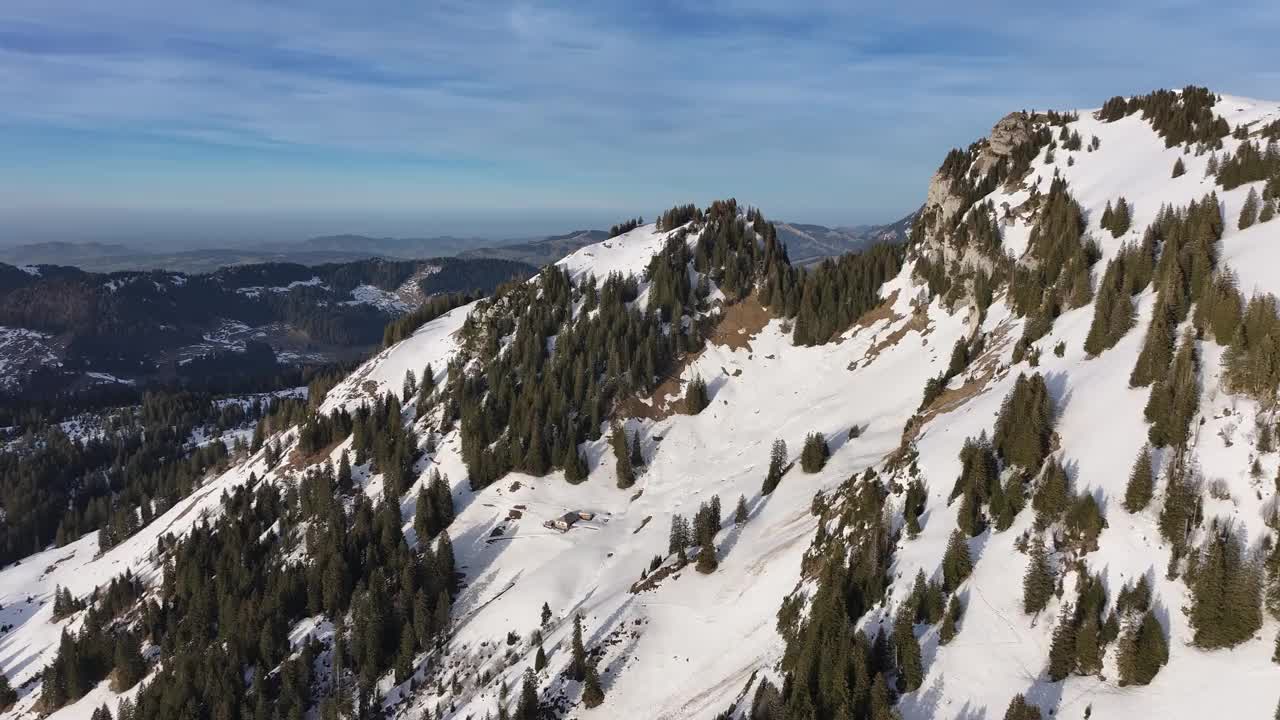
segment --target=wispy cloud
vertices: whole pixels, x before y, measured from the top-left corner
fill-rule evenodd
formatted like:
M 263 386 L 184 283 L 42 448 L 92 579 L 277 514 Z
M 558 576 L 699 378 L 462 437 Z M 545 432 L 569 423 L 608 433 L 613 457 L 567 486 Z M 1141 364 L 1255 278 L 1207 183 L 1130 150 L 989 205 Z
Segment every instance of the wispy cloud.
M 113 188 L 83 199 L 81 177 L 88 165 L 129 176 L 135 164 L 154 170 L 128 182 L 153 183 L 152 202 L 174 206 L 198 204 L 209 185 L 196 176 L 220 177 L 230 156 L 280 163 L 269 172 L 256 165 L 238 181 L 265 204 L 303 207 L 314 201 L 315 183 L 344 174 L 376 191 L 351 195 L 367 208 L 525 206 L 527 199 L 555 197 L 578 206 L 652 212 L 662 203 L 733 193 L 781 213 L 814 213 L 826 221 L 892 216 L 919 202 L 923 180 L 949 146 L 965 143 L 1013 107 L 1097 105 L 1111 94 L 1193 82 L 1244 94 L 1280 94 L 1271 58 L 1280 10 L 1262 1 L 1212 9 L 1200 3 L 1084 3 L 1052 7 L 1002 2 L 784 2 L 776 0 L 630 3 L 442 2 L 196 2 L 7 0 L 0 7 L 0 124 L 17 160 L 1 160 L 0 201 L 22 206 L 113 204 Z M 101 140 L 62 149 L 63 131 Z M 139 157 L 124 157 L 138 143 L 149 149 Z M 202 149 L 174 160 L 181 145 Z

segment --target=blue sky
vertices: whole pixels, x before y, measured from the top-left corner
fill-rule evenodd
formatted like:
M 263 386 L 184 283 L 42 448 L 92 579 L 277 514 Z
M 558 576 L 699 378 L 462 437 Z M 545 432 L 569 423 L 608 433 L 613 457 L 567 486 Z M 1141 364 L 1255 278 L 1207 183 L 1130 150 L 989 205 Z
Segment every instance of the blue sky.
M 919 205 L 929 175 L 951 146 L 966 145 L 1012 109 L 1094 107 L 1110 96 L 1195 83 L 1233 94 L 1280 98 L 1280 67 L 1274 62 L 1280 3 L 1094 2 L 1067 4 L 984 2 L 671 1 L 550 3 L 476 2 L 89 0 L 5 0 L 0 5 L 0 244 L 56 238 L 211 244 L 348 232 L 418 236 L 443 233 L 506 237 L 604 225 L 628 215 L 652 215 L 673 204 L 732 195 L 763 208 L 767 216 L 832 225 L 891 220 Z

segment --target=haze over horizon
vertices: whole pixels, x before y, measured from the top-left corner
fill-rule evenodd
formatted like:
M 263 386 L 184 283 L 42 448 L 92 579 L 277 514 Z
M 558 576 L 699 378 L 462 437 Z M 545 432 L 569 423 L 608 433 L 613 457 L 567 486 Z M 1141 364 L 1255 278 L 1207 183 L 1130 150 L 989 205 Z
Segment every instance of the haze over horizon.
M 1243 2 L 1226 7 L 1177 2 L 1042 8 L 998 1 L 960 6 L 934 2 L 859 5 L 819 2 L 539 4 L 379 3 L 372 7 L 330 2 L 264 5 L 236 0 L 219 4 L 10 0 L 0 8 L 0 245 L 60 239 L 199 246 L 288 241 L 323 234 L 512 238 L 598 227 L 638 214 L 650 217 L 669 205 L 732 195 L 785 220 L 840 225 L 893 221 L 922 202 L 925 179 L 949 147 L 966 145 L 1012 109 L 1098 107 L 1110 94 L 1197 83 L 1221 92 L 1262 97 L 1280 96 L 1280 72 L 1268 68 L 1279 10 L 1273 3 Z

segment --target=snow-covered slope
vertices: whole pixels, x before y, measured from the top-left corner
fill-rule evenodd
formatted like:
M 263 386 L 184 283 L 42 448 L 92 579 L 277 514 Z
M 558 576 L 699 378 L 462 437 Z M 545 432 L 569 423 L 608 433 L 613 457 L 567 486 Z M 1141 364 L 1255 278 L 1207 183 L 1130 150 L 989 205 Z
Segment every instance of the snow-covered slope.
M 814 587 L 801 559 L 815 545 L 824 504 L 869 468 L 885 471 L 885 457 L 910 440 L 929 497 L 921 534 L 897 541 L 887 602 L 860 622 L 868 630 L 905 600 L 918 569 L 934 578 L 956 520 L 957 503 L 947 504 L 965 439 L 987 433 L 1020 372 L 1043 374 L 1057 409 L 1055 453 L 1066 463 L 1075 491 L 1094 494 L 1108 520 L 1087 566 L 1105 579 L 1112 601 L 1121 586 L 1144 574 L 1154 584 L 1156 611 L 1169 638 L 1170 662 L 1147 687 L 1119 687 L 1112 651 L 1099 674 L 1050 683 L 1044 670 L 1060 598 L 1035 617 L 1023 613 L 1021 580 L 1028 560 L 1016 543 L 1034 520 L 1027 508 L 1006 532 L 985 532 L 969 541 L 975 571 L 957 592 L 967 608 L 957 637 L 943 647 L 934 628 L 919 626 L 925 676 L 921 689 L 903 694 L 897 708 L 904 719 L 999 717 L 1017 692 L 1056 717 L 1200 717 L 1229 707 L 1233 717 L 1266 717 L 1275 707 L 1280 669 L 1269 661 L 1278 624 L 1269 617 L 1255 639 L 1230 650 L 1204 651 L 1191 647 L 1186 581 L 1164 575 L 1170 552 L 1156 527 L 1157 501 L 1133 516 L 1120 507 L 1130 466 L 1148 436 L 1143 412 L 1150 390 L 1128 384 L 1156 298 L 1150 287 L 1136 298 L 1136 327 L 1099 358 L 1083 351 L 1094 305 L 1065 311 L 1038 341 L 1038 366 L 1013 362 L 1014 342 L 1023 330 L 1001 291 L 981 317 L 974 306 L 933 297 L 915 274 L 914 256 L 879 292 L 883 304 L 830 342 L 809 348 L 793 345 L 789 326 L 750 299 L 725 309 L 707 347 L 679 367 L 679 376 L 622 423 L 640 439 L 646 464 L 633 488 L 619 490 L 607 436 L 581 447 L 591 474 L 584 484 L 570 485 L 559 469 L 539 478 L 515 472 L 479 491 L 470 490 L 458 430 L 431 437 L 435 450 L 417 462 L 417 481 L 401 502 L 405 533 L 413 542 L 413 499 L 433 469 L 448 477 L 458 513 L 449 531 L 465 585 L 454 603 L 448 658 L 424 656 L 418 677 L 439 678 L 445 669 L 464 678 L 452 692 L 431 681 L 392 689 L 389 676 L 380 686 L 393 717 L 418 718 L 425 710 L 458 719 L 498 713 L 500 688 L 516 688 L 535 655 L 526 638 L 541 626 L 539 611 L 545 601 L 553 618 L 543 629 L 548 668 L 539 674 L 542 699 L 573 717 L 710 718 L 734 705 L 743 713 L 760 679 L 777 675 L 786 642 L 775 626 L 783 599 Z M 300 469 L 288 463 L 268 469 L 261 451 L 218 476 L 123 543 L 100 555 L 92 535 L 0 571 L 0 646 L 0 665 L 22 698 L 4 717 L 34 717 L 39 671 L 56 653 L 60 631 L 78 620 L 52 621 L 52 592 L 59 585 L 82 595 L 127 568 L 154 582 L 156 538 L 165 533 L 183 534 L 203 515 L 217 515 L 222 491 L 247 482 L 251 472 L 270 482 L 295 483 Z M 1137 242 L 1163 205 L 1183 206 L 1215 189 L 1205 170 L 1210 157 L 1168 147 L 1139 113 L 1106 123 L 1084 110 L 1067 128 L 1100 142 L 1093 152 L 1059 150 L 1050 165 L 1042 148 L 1023 183 L 997 187 L 988 197 L 996 208 L 1019 208 L 1058 173 L 1066 179 L 1102 252 L 1093 281 L 1125 242 Z M 1224 480 L 1228 499 L 1206 499 L 1205 514 L 1232 517 L 1254 546 L 1263 539 L 1280 458 L 1256 451 L 1257 402 L 1226 392 L 1221 382 L 1221 346 L 1203 341 L 1201 405 L 1190 445 L 1207 480 Z M 465 354 L 464 324 L 491 308 L 482 300 L 446 313 L 372 359 L 329 392 L 320 410 L 353 409 L 386 391 L 399 394 L 406 372 L 432 367 L 437 385 L 445 382 L 450 361 Z M 1220 261 L 1237 272 L 1242 291 L 1280 293 L 1280 221 L 1237 230 L 1234 220 L 1252 184 L 1218 192 L 1226 219 Z M 576 283 L 617 273 L 639 275 L 676 232 L 696 240 L 697 223 L 668 233 L 649 225 L 576 251 L 558 263 Z M 690 517 L 714 495 L 728 511 L 742 495 L 750 511 L 746 524 L 726 523 L 716 536 L 719 569 L 706 576 L 668 556 L 668 531 L 675 515 Z M 790 469 L 775 492 L 761 495 L 771 442 L 784 439 L 794 462 L 808 432 L 824 433 L 832 456 L 817 474 Z M 605 702 L 597 710 L 580 707 L 581 685 L 565 679 L 574 616 L 582 615 L 587 647 L 596 649 Z M 944 401 L 917 417 L 924 383 L 946 370 L 953 345 L 976 331 L 988 336 L 987 352 L 951 383 Z M 1224 96 L 1213 109 L 1232 125 L 1260 126 L 1280 117 L 1280 104 Z M 662 408 L 697 376 L 707 381 L 711 404 L 698 415 L 670 414 Z M 1099 226 L 1103 207 L 1123 194 L 1132 206 L 1132 230 L 1117 239 Z M 1016 212 L 1001 229 L 1004 251 L 1021 256 L 1035 218 Z M 104 684 L 53 718 L 82 718 L 116 697 Z M 543 525 L 571 510 L 593 514 L 565 533 Z M 381 497 L 382 481 L 356 474 L 370 496 Z M 320 623 L 311 618 L 293 634 L 298 641 Z M 352 442 L 349 438 L 322 454 L 333 460 Z M 1067 574 L 1063 598 L 1073 599 L 1075 574 Z M 1187 173 L 1174 179 L 1169 170 L 1180 157 Z M 279 437 L 287 454 L 296 432 Z M 1242 142 L 1228 136 L 1220 155 Z M 1262 480 L 1249 472 L 1257 457 Z M 522 639 L 507 650 L 508 632 Z

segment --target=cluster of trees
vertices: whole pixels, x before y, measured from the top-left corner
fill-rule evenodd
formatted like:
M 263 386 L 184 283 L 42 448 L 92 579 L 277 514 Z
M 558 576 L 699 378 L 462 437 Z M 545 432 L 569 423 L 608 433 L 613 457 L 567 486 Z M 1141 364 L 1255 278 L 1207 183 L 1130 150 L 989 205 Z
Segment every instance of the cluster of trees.
M 911 628 L 886 631 L 885 627 L 865 631 L 856 628 L 859 619 L 883 598 L 887 587 L 894 540 L 884 513 L 886 490 L 880 479 L 869 472 L 852 488 L 844 506 L 843 534 L 827 539 L 836 545 L 823 553 L 809 612 L 801 623 L 799 605 L 794 599 L 785 602 L 778 615 L 778 628 L 787 642 L 781 666 L 786 678 L 781 689 L 763 681 L 756 693 L 753 716 L 775 720 L 803 717 L 820 720 L 890 718 L 897 688 L 914 689 L 920 682 L 919 644 Z M 902 615 L 914 619 L 914 607 Z
M 158 594 L 138 604 L 142 584 L 127 576 L 91 598 L 84 628 L 77 637 L 64 637 L 58 657 L 44 673 L 42 700 L 48 710 L 77 697 L 110 672 L 117 690 L 134 684 L 148 671 L 139 651 L 142 638 L 160 647 L 162 660 L 156 678 L 139 691 L 135 701 L 121 706 L 120 716 L 135 720 L 181 717 L 262 719 L 301 716 L 316 706 L 326 719 L 356 707 L 366 712 L 377 680 L 392 670 L 398 683 L 412 675 L 418 654 L 435 648 L 447 629 L 455 576 L 451 543 L 444 532 L 411 548 L 401 533 L 398 500 L 387 493 L 376 507 L 364 493 L 342 489 L 327 465 L 284 494 L 276 487 L 253 479 L 223 498 L 224 511 L 214 525 L 201 521 L 184 540 L 162 535 L 157 548 L 166 565 Z M 312 665 L 325 647 L 313 640 L 291 649 L 288 632 L 300 619 L 322 613 L 339 627 L 329 650 L 328 677 L 315 676 Z M 309 563 L 293 563 L 286 558 L 299 543 L 305 543 Z M 427 484 L 428 499 L 439 492 L 436 482 Z
M 63 630 L 57 656 L 41 673 L 41 703 L 46 710 L 52 710 L 82 697 L 110 674 L 114 691 L 119 692 L 134 686 L 146 674 L 146 664 L 142 656 L 140 638 L 121 620 L 121 615 L 132 608 L 143 591 L 143 584 L 130 572 L 112 579 L 105 589 L 96 588 L 87 602 L 72 598 L 65 589 L 59 589 L 56 601 L 55 616 L 62 610 L 64 616 L 88 607 L 84 621 L 76 634 Z
M 672 207 L 661 214 L 657 223 L 658 230 L 669 231 L 691 222 L 700 222 L 702 218 L 702 211 L 695 205 L 691 203 Z
M 1003 530 L 1008 528 L 1024 504 L 1023 472 L 1011 473 L 1006 483 L 1001 485 L 999 466 L 995 452 L 984 431 L 977 439 L 967 438 L 960 452 L 961 471 L 953 486 L 948 502 L 960 498 L 960 504 L 957 514 L 957 527 L 967 536 L 976 536 L 986 529 L 992 520 L 997 530 Z
M 1019 375 L 1013 388 L 1002 404 L 994 430 L 993 445 L 997 455 L 1006 464 L 1019 466 L 1033 472 L 1037 470 L 1050 451 L 1054 419 L 1053 403 L 1043 376 L 1037 372 L 1029 377 L 1024 374 Z
M 826 439 L 822 433 L 815 431 L 806 435 L 800 458 L 801 469 L 807 473 L 815 473 L 821 471 L 830 455 L 830 451 Z
M 1220 523 L 1215 519 L 1201 548 L 1188 558 L 1187 577 L 1192 599 L 1189 617 L 1194 632 L 1192 641 L 1199 647 L 1210 649 L 1235 646 L 1250 639 L 1262 624 L 1262 601 L 1265 574 L 1263 564 L 1246 548 L 1229 523 Z
M 355 465 L 361 465 L 370 461 L 372 471 L 382 473 L 389 492 L 396 497 L 402 496 L 413 481 L 413 467 L 420 454 L 417 435 L 413 428 L 404 422 L 401 403 L 394 393 L 389 392 L 375 400 L 372 406 L 362 403 L 351 420 L 352 447 L 355 454 Z M 346 411 L 336 411 L 330 418 L 340 418 Z
M 636 217 L 611 226 L 609 233 L 609 239 L 629 232 L 641 226 L 644 222 L 642 217 Z
M 761 291 L 761 302 L 783 316 L 793 319 L 793 342 L 805 346 L 824 344 L 851 326 L 857 319 L 880 303 L 879 288 L 898 273 L 903 260 L 903 248 L 897 245 L 881 244 L 862 252 L 843 255 L 838 258 L 825 260 L 812 270 L 789 268 L 787 272 L 770 275 Z
M 1204 289 L 1211 286 L 1210 279 L 1217 264 L 1216 246 L 1222 235 L 1222 221 L 1219 201 L 1214 193 L 1179 210 L 1166 206 L 1147 230 L 1144 245 L 1160 248 L 1153 278 L 1157 291 L 1157 302 L 1141 350 L 1129 383 L 1135 387 L 1148 385 L 1166 374 L 1173 355 L 1176 326 L 1186 318 L 1192 304 L 1198 301 Z
M 701 503 L 691 523 L 679 514 L 673 516 L 669 535 L 668 554 L 678 556 L 681 564 L 687 562 L 687 549 L 695 545 L 699 548 L 696 569 L 705 574 L 713 572 L 718 567 L 714 539 L 722 525 L 722 512 L 720 497 L 716 494 L 708 501 Z M 741 498 L 735 516 L 735 522 L 745 522 L 745 509 L 745 498 Z
M 1148 233 L 1141 244 L 1126 243 L 1108 264 L 1096 292 L 1093 319 L 1083 348 L 1091 355 L 1096 356 L 1115 345 L 1133 327 L 1135 310 L 1132 298 L 1150 284 L 1155 270 L 1156 248 L 1154 235 Z
M 48 414 L 36 412 L 43 426 L 0 450 L 0 505 L 5 511 L 6 521 L 0 525 L 0 566 L 55 544 L 61 546 L 99 528 L 103 550 L 119 542 L 191 492 L 209 472 L 225 466 L 230 456 L 225 444 L 216 442 L 193 448 L 187 444 L 197 427 L 213 432 L 242 427 L 270 410 L 259 403 L 219 403 L 210 394 L 183 392 L 145 392 L 140 406 L 119 408 L 104 414 L 104 434 L 72 440 Z
M 624 428 L 620 423 L 614 422 L 611 426 L 610 445 L 615 458 L 615 465 L 617 480 L 617 486 L 621 489 L 626 489 L 634 485 L 636 478 L 636 470 L 645 464 L 638 434 L 638 429 L 633 435 L 633 439 L 629 441 Z
M 421 485 L 415 506 L 414 527 L 420 542 L 424 540 L 434 538 L 451 524 L 455 516 L 455 510 L 450 487 L 447 480 L 437 470 L 433 468 L 427 481 Z
M 1100 256 L 1100 250 L 1092 238 L 1082 238 L 1086 225 L 1082 209 L 1070 194 L 1065 179 L 1060 176 L 1053 178 L 1049 193 L 1044 196 L 1030 236 L 1027 254 L 1036 262 L 1015 264 L 1009 282 L 1009 296 L 1017 313 L 1028 318 L 1023 335 L 1018 344 L 1018 357 L 1029 348 L 1030 344 L 1047 333 L 1055 318 L 1066 308 L 1082 307 L 1093 298 L 1090 269 Z
M 1126 199 L 1122 195 L 1113 206 L 1109 199 L 1107 203 L 1100 220 L 1100 224 L 1102 228 L 1110 231 L 1115 238 L 1119 238 L 1127 232 L 1131 225 L 1131 209 Z
M 1204 87 L 1188 86 L 1180 91 L 1161 89 L 1148 94 L 1127 99 L 1119 96 L 1109 99 L 1096 115 L 1100 120 L 1111 122 L 1141 111 L 1144 119 L 1149 121 L 1158 134 L 1165 138 L 1166 147 L 1192 142 L 1211 144 L 1219 141 L 1230 134 L 1230 128 L 1226 121 L 1212 112 L 1212 107 L 1221 98 Z
M 786 443 L 781 439 L 775 439 L 771 446 L 769 464 L 762 486 L 761 494 L 766 496 L 772 493 L 777 487 L 789 466 L 787 462 L 788 457 Z
M 459 362 L 450 367 L 443 399 L 446 411 L 461 418 L 462 453 L 474 488 L 484 487 L 514 468 L 540 477 L 555 467 L 574 468 L 575 480 L 586 475 L 577 447 L 582 441 L 600 438 L 601 427 L 612 401 L 629 393 L 648 391 L 673 367 L 676 356 L 702 344 L 702 329 L 696 322 L 685 328 L 663 323 L 653 301 L 646 312 L 632 305 L 638 294 L 637 279 L 612 275 L 597 288 L 594 278 L 586 278 L 576 289 L 563 269 L 549 266 L 542 271 L 538 284 L 513 287 L 494 301 L 505 307 L 522 309 L 514 317 L 495 312 L 488 324 L 474 316 L 465 323 L 463 333 L 474 338 L 486 366 L 483 373 L 462 373 Z M 500 336 L 515 331 L 506 352 L 497 352 Z M 579 299 L 584 311 L 571 320 L 571 307 Z M 683 298 L 685 308 L 697 305 L 691 293 Z M 536 303 L 529 293 L 541 294 Z M 547 350 L 554 336 L 554 352 Z
M 685 398 L 685 412 L 690 415 L 697 415 L 709 405 L 710 399 L 707 385 L 704 379 L 699 375 L 692 379 L 686 389 Z
M 1280 183 L 1280 148 L 1273 139 L 1261 150 L 1256 143 L 1249 141 L 1242 142 L 1234 154 L 1226 153 L 1218 160 L 1215 176 L 1218 183 L 1227 191 L 1245 184 L 1258 181 L 1267 180 L 1269 189 Z

